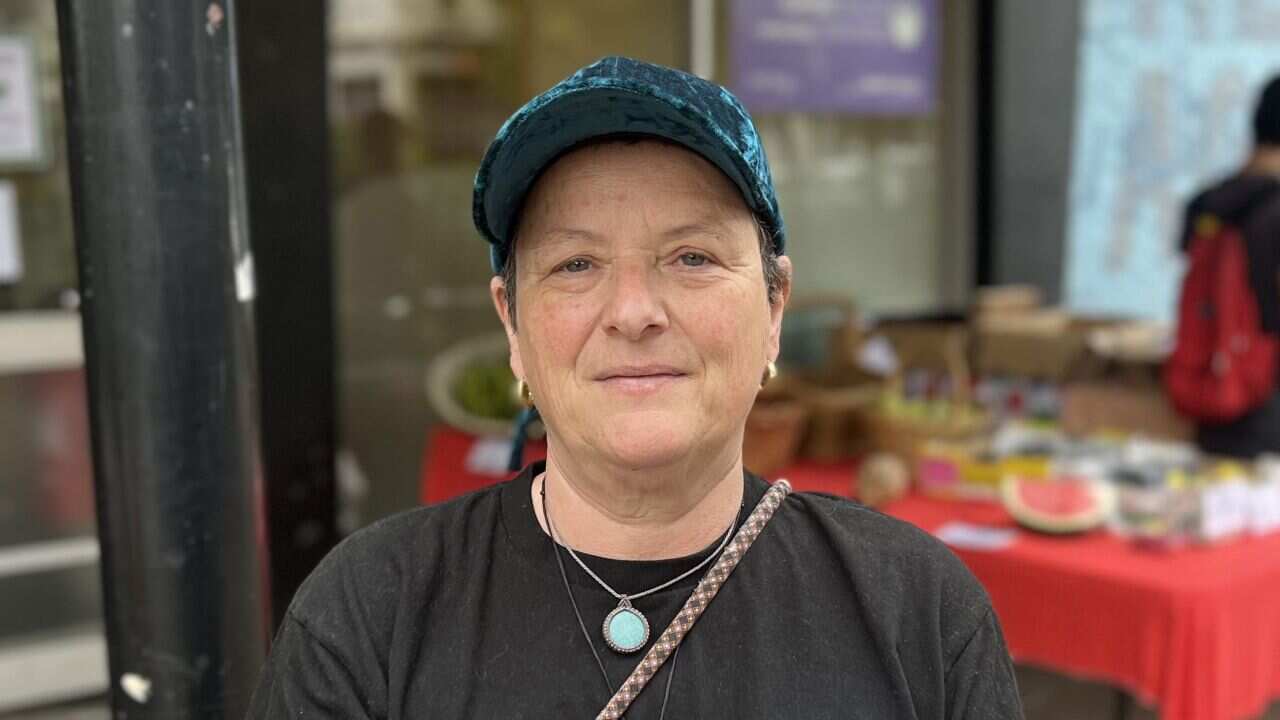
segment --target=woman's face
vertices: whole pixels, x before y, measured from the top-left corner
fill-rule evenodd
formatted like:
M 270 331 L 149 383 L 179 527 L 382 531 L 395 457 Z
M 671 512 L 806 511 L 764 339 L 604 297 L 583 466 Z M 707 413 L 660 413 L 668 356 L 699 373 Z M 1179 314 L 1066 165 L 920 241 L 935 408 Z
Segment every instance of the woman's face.
M 569 153 L 549 167 L 528 195 L 517 241 L 517 323 L 509 322 L 501 279 L 492 282 L 494 301 L 508 331 L 513 372 L 527 381 L 549 430 L 566 449 L 602 454 L 607 461 L 632 469 L 660 466 L 723 450 L 739 441 L 767 363 L 778 355 L 782 308 L 789 291 L 790 265 L 780 257 L 786 281 L 774 307 L 768 301 L 755 223 L 739 192 L 714 166 L 690 151 L 651 141 L 598 144 Z

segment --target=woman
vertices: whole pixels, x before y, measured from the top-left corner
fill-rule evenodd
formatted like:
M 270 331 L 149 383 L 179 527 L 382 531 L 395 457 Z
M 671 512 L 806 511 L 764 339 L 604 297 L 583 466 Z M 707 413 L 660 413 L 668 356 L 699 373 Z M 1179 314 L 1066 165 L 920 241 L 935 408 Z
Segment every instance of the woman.
M 726 90 L 682 72 L 611 57 L 578 72 L 516 113 L 492 144 L 476 178 L 475 218 L 492 247 L 494 304 L 510 340 L 511 367 L 548 428 L 548 460 L 528 466 L 515 480 L 453 501 L 387 519 L 349 538 L 325 560 L 295 597 L 255 697 L 251 717 L 432 718 L 720 718 L 1012 718 L 1022 716 L 1009 658 L 986 595 L 955 557 L 924 533 L 840 498 L 792 494 L 744 471 L 741 456 L 746 417 L 778 354 L 781 319 L 793 277 L 767 163 L 748 114 Z

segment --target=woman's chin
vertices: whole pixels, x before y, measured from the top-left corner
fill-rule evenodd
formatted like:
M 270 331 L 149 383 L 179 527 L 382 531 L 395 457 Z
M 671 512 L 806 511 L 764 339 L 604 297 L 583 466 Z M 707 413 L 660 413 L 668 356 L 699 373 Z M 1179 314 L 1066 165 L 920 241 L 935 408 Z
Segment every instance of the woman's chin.
M 628 413 L 623 416 L 609 419 L 603 423 L 599 430 L 602 436 L 598 449 L 610 456 L 620 465 L 635 469 L 668 465 L 687 456 L 695 439 L 704 437 L 702 433 L 694 432 L 687 418 L 667 417 L 661 413 Z

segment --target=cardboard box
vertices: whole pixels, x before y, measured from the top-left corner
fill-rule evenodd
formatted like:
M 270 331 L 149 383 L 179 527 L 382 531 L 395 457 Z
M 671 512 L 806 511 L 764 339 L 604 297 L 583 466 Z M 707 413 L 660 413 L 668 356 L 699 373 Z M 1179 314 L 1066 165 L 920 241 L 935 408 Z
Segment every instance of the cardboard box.
M 980 376 L 1005 376 L 1059 382 L 1074 378 L 1087 377 L 1097 361 L 1089 352 L 1088 337 L 1094 330 L 1114 324 L 1115 320 L 1091 318 L 1064 317 L 1056 312 L 1038 311 L 1038 318 L 1028 318 L 1025 323 L 992 321 L 989 317 L 975 322 L 974 356 L 976 370 Z
M 1169 402 L 1161 386 L 1154 383 L 1123 383 L 1115 381 L 1073 382 L 1062 389 L 1062 407 L 1060 423 L 1064 431 L 1073 434 L 1084 434 L 1114 431 L 1166 440 L 1189 441 L 1195 436 L 1193 424 L 1179 415 Z
M 1004 285 L 986 286 L 978 288 L 974 296 L 973 309 L 979 313 L 1020 311 L 1033 310 L 1042 306 L 1043 302 L 1043 293 L 1037 286 L 1025 285 Z
M 953 372 L 958 353 L 961 359 L 966 353 L 969 340 L 969 327 L 960 323 L 934 322 L 893 322 L 876 326 L 875 334 L 883 336 L 892 344 L 902 370 L 928 370 L 943 373 Z

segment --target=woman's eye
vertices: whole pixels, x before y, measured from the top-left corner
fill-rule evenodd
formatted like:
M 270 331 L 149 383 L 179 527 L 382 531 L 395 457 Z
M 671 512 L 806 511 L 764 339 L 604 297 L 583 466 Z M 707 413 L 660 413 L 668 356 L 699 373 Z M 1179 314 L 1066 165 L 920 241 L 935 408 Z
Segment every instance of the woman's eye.
M 590 263 L 588 260 L 581 258 L 575 258 L 561 266 L 561 270 L 562 270 L 572 273 L 582 272 L 590 268 Z
M 691 252 L 681 254 L 680 259 L 683 265 L 690 267 L 699 267 L 705 265 L 708 260 L 706 256 L 699 253 Z

